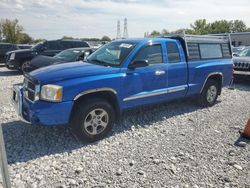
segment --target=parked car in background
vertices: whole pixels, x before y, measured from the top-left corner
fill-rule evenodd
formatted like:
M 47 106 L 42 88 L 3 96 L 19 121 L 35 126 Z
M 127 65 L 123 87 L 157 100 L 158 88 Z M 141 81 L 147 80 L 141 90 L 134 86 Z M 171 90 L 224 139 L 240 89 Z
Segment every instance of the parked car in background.
M 43 67 L 55 64 L 59 64 L 68 62 L 72 62 L 77 61 L 84 60 L 88 57 L 87 56 L 93 53 L 94 49 L 90 48 L 70 48 L 72 49 L 68 49 L 61 52 L 52 57 L 39 55 L 31 60 L 30 62 L 26 62 L 23 69 L 24 73 L 27 73 L 37 69 Z
M 27 44 L 17 44 L 18 48 L 21 49 L 28 49 L 32 48 L 33 45 Z
M 58 40 L 44 41 L 37 44 L 30 49 L 26 49 L 11 51 L 6 54 L 6 67 L 10 69 L 14 69 L 23 71 L 24 65 L 38 55 L 51 56 L 53 56 L 62 51 L 71 48 L 85 47 L 89 47 L 88 43 L 80 40 L 65 40 L 62 39 Z
M 17 45 L 8 43 L 0 43 L 0 64 L 4 64 L 5 62 L 5 54 L 10 51 L 16 50 L 18 49 Z
M 245 47 L 246 46 L 241 46 L 239 47 L 232 47 L 232 52 L 233 56 L 237 56 L 237 54 L 239 54 Z
M 250 76 L 250 47 L 247 47 L 245 48 L 239 53 L 233 56 L 235 57 L 233 57 L 234 69 L 235 70 L 234 73 L 236 75 L 246 75 Z
M 105 137 L 113 127 L 114 123 L 121 113 L 125 110 L 142 106 L 169 101 L 185 97 L 196 97 L 202 106 L 213 106 L 216 102 L 218 96 L 222 91 L 222 87 L 229 85 L 232 79 L 233 69 L 229 39 L 225 37 L 205 36 L 167 36 L 164 38 L 150 38 L 117 40 L 103 46 L 89 56 L 86 62 L 75 62 L 49 66 L 25 74 L 24 83 L 20 85 L 15 85 L 13 89 L 13 100 L 19 115 L 27 122 L 43 126 L 64 125 L 69 125 L 76 134 L 81 138 L 90 141 L 94 141 Z

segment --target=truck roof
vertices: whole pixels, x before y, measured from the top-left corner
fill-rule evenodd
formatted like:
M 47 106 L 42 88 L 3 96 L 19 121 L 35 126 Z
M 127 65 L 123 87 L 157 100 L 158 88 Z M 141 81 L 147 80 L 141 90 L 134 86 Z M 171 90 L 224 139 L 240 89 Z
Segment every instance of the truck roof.
M 122 41 L 130 43 L 145 43 L 151 41 L 163 41 L 161 40 L 168 41 L 175 41 L 175 39 L 165 38 L 132 38 L 128 39 L 120 39 L 116 41 Z

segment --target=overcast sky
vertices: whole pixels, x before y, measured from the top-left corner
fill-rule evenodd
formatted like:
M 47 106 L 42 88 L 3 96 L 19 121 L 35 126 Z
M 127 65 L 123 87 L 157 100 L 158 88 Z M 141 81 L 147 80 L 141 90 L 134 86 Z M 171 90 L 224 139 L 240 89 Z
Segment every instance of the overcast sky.
M 35 38 L 55 39 L 60 38 L 65 35 L 76 37 L 101 37 L 107 35 L 113 38 L 116 36 L 116 28 L 117 20 L 121 19 L 121 29 L 123 32 L 123 20 L 126 16 L 128 20 L 128 29 L 129 37 L 143 37 L 144 33 L 148 31 L 166 29 L 171 31 L 181 28 L 187 28 L 197 19 L 204 18 L 210 21 L 222 19 L 230 20 L 237 19 L 242 19 L 250 28 L 250 21 L 249 0 L 172 0 L 0 0 L 0 18 L 18 19 L 28 34 Z

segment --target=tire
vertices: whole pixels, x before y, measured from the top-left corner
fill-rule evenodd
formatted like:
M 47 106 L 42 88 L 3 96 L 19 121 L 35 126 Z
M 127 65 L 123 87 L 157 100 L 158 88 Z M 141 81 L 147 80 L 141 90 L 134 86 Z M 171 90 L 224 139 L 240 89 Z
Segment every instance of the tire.
M 199 97 L 199 101 L 200 105 L 202 105 L 204 107 L 208 107 L 212 106 L 216 103 L 218 96 L 219 88 L 220 90 L 218 82 L 212 79 L 208 79 L 206 83 L 204 88 L 203 88 L 202 92 Z
M 73 111 L 72 117 L 71 126 L 76 135 L 82 140 L 90 142 L 93 142 L 101 139 L 107 136 L 108 133 L 112 130 L 115 120 L 115 113 L 114 109 L 111 104 L 104 100 L 102 99 L 94 98 L 92 99 L 87 99 L 87 101 L 84 100 L 77 104 L 77 105 Z
M 23 73 L 25 73 L 25 69 L 26 65 L 30 62 L 26 61 L 22 63 L 20 67 L 20 71 Z

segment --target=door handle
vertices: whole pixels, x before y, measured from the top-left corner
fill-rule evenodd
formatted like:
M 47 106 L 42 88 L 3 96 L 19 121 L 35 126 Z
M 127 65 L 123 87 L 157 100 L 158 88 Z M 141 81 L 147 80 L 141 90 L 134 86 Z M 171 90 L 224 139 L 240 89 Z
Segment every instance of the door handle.
M 158 76 L 165 74 L 165 71 L 155 71 L 155 75 Z

